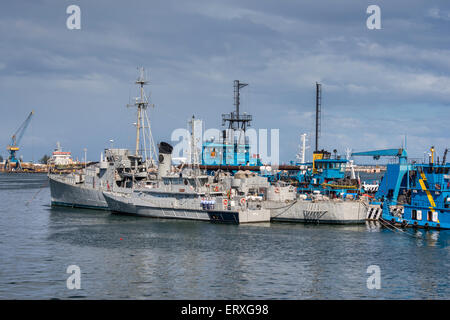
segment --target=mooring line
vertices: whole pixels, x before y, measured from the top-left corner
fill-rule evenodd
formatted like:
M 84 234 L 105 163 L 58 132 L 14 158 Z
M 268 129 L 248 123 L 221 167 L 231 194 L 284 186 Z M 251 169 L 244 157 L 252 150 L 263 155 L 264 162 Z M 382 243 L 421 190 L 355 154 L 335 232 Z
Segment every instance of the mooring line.
M 296 199 L 293 203 L 283 207 L 275 208 L 270 208 L 271 210 L 274 209 L 280 209 L 287 208 L 287 209 L 276 215 L 270 218 L 274 218 L 279 216 L 284 213 L 288 210 L 296 203 L 297 203 L 297 201 Z
M 41 190 L 45 187 L 46 187 L 47 182 L 48 184 L 48 178 L 39 188 L 39 189 L 28 202 L 27 201 L 25 205 L 28 206 L 35 198 Z
M 404 234 L 414 238 L 423 239 L 423 237 L 422 236 L 418 236 L 413 234 L 410 234 L 409 232 L 402 230 L 398 228 L 393 225 L 388 224 L 388 223 L 383 221 L 383 219 L 380 219 L 379 222 L 389 230 L 393 232 L 395 232 L 396 229 L 398 231 Z M 390 229 L 389 227 L 391 227 L 395 230 Z

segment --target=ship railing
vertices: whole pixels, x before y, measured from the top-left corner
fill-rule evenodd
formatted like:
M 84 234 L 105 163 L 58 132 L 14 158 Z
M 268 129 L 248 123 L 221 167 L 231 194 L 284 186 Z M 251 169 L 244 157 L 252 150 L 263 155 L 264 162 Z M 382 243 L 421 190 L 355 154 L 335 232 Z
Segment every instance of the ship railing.
M 424 163 L 424 159 L 422 158 L 408 158 L 408 164 L 422 164 Z
M 242 114 L 237 115 L 237 114 L 233 112 L 230 114 L 223 114 L 222 116 L 222 120 L 225 121 L 251 121 L 252 119 L 252 115 Z

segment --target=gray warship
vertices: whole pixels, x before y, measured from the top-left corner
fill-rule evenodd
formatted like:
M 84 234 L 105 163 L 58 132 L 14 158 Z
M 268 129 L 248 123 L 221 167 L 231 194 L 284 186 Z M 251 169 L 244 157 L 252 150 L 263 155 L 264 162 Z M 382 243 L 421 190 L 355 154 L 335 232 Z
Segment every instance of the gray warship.
M 245 223 L 270 222 L 270 211 L 262 206 L 263 199 L 257 195 L 256 190 L 262 185 L 267 183 L 267 179 L 256 175 L 245 179 L 237 179 L 229 174 L 218 172 L 213 176 L 204 174 L 199 168 L 176 169 L 171 167 L 171 158 L 172 146 L 162 141 L 159 146 L 159 162 L 157 179 L 144 181 L 136 184 L 132 191 L 123 192 L 105 191 L 103 193 L 110 210 L 114 212 L 158 218 L 182 219 L 241 224 Z
M 319 193 L 305 194 L 298 194 L 293 186 L 289 185 L 277 184 L 268 189 L 267 200 L 263 202 L 265 208 L 271 210 L 271 221 L 292 222 L 338 224 L 362 224 L 367 220 L 368 208 L 368 203 L 363 199 L 347 199 L 337 198 L 331 199 L 325 195 Z
M 136 148 L 133 154 L 129 149 L 113 148 L 104 149 L 104 157 L 102 153 L 99 162 L 91 163 L 80 170 L 67 174 L 49 172 L 48 176 L 51 194 L 51 204 L 55 206 L 65 206 L 83 208 L 108 210 L 108 205 L 103 195 L 104 191 L 126 192 L 135 183 L 144 180 L 156 179 L 156 167 L 154 158 L 156 151 L 152 135 L 147 109 L 149 102 L 144 90 L 144 85 L 149 83 L 145 80 L 144 69 L 140 68 L 140 75 L 135 83 L 140 86 L 140 97 L 136 98 L 134 104 L 127 105 L 128 107 L 137 106 L 136 139 Z
M 100 162 L 92 164 L 81 170 L 63 175 L 50 172 L 48 176 L 51 194 L 51 204 L 55 206 L 65 206 L 83 208 L 108 210 L 108 206 L 103 196 L 103 191 L 113 190 L 119 192 L 124 192 L 132 186 L 133 182 L 152 178 L 157 176 L 142 160 L 140 156 L 131 155 L 128 149 L 105 149 L 105 159 L 102 155 Z

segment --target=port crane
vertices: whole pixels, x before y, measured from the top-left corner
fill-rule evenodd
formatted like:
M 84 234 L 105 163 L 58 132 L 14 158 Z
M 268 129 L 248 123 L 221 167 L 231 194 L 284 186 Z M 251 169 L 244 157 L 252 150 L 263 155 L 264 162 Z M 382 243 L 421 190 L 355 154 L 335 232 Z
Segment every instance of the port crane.
M 399 159 L 399 163 L 402 164 L 406 164 L 407 162 L 407 153 L 405 149 L 401 148 L 397 149 L 389 149 L 377 150 L 362 152 L 355 152 L 350 155 L 355 156 L 372 156 L 374 160 L 379 160 L 381 156 L 385 156 L 398 157 Z
M 20 150 L 19 146 L 22 138 L 29 124 L 34 113 L 34 110 L 30 112 L 30 113 L 26 119 L 19 127 L 12 136 L 9 144 L 7 147 L 7 151 L 9 152 L 9 156 L 4 165 L 5 170 L 12 168 L 12 163 L 16 169 L 22 169 L 20 160 L 16 156 L 16 152 Z

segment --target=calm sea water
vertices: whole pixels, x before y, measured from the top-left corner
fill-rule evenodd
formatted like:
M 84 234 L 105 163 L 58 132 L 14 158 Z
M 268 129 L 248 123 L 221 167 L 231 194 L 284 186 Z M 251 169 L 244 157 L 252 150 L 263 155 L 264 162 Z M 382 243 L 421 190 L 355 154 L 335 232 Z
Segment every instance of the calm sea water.
M 448 299 L 450 295 L 449 270 L 450 231 L 418 231 L 408 230 L 408 234 L 393 232 L 376 224 L 353 226 L 343 226 L 288 224 L 223 225 L 204 222 L 167 220 L 112 215 L 108 212 L 50 207 L 50 194 L 45 175 L 31 174 L 0 174 L 0 299 L 286 299 Z M 81 290 L 69 290 L 65 284 L 69 275 L 65 272 L 69 265 L 78 265 L 81 270 Z M 381 289 L 367 289 L 367 268 L 371 265 L 379 265 L 381 273 Z

